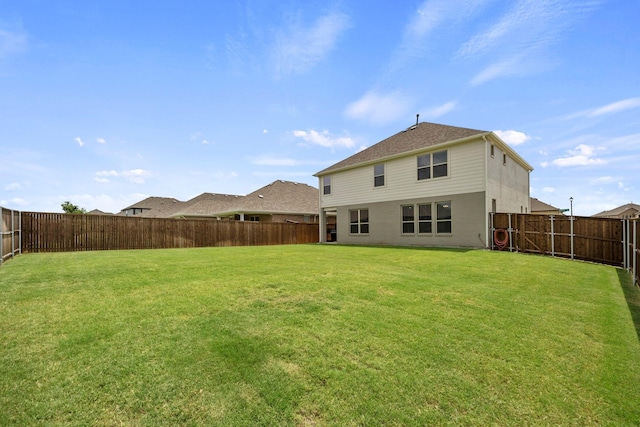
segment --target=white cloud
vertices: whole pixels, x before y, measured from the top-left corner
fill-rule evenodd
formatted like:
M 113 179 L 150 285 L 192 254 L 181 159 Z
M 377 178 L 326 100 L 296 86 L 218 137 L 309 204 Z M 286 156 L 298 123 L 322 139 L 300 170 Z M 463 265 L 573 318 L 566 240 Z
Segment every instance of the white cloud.
M 300 164 L 299 162 L 293 159 L 287 158 L 279 158 L 267 156 L 262 156 L 256 158 L 252 160 L 252 164 L 256 165 L 267 166 L 296 166 Z
M 265 155 L 257 157 L 251 159 L 251 163 L 255 165 L 266 166 L 293 166 L 312 165 L 316 166 L 319 165 L 323 165 L 327 162 L 312 161 L 308 160 L 298 160 L 290 158 L 282 157 L 277 157 Z
M 0 29 L 0 58 L 4 58 L 16 54 L 21 53 L 27 50 L 27 38 L 26 34 L 20 31 L 9 31 Z
M 399 91 L 383 94 L 373 91 L 369 91 L 356 101 L 348 105 L 344 111 L 344 115 L 351 119 L 363 120 L 375 125 L 383 125 L 391 123 L 404 117 L 409 118 L 409 113 L 410 109 L 413 105 L 413 101 L 411 98 Z
M 555 61 L 547 55 L 548 47 L 559 42 L 575 21 L 594 9 L 598 1 L 585 2 L 580 0 L 522 0 L 509 3 L 510 7 L 496 22 L 488 26 L 482 26 L 483 30 L 473 36 L 461 46 L 456 56 L 463 59 L 483 57 L 498 58 L 497 61 L 487 66 L 472 79 L 470 85 L 476 86 L 496 78 L 529 74 L 543 70 L 553 66 Z
M 561 158 L 555 159 L 552 163 L 559 167 L 578 166 L 600 165 L 606 163 L 603 159 L 597 158 L 595 156 L 597 148 L 596 147 L 584 144 L 580 144 L 575 149 L 568 152 L 569 156 Z
M 10 183 L 4 186 L 4 190 L 7 191 L 18 191 L 26 187 L 22 184 L 24 183 L 14 182 L 12 183 Z
M 548 193 L 552 193 L 556 191 L 556 189 L 552 187 L 544 187 L 542 190 L 543 192 Z
M 606 184 L 610 184 L 616 181 L 616 178 L 609 176 L 603 176 L 605 177 L 600 177 L 592 180 L 589 182 L 593 185 Z
M 436 107 L 430 109 L 425 112 L 426 117 L 436 118 L 440 117 L 448 113 L 454 109 L 457 105 L 457 101 L 451 101 Z
M 97 138 L 96 141 L 97 142 L 100 144 L 105 144 L 106 142 L 107 141 L 103 138 Z
M 0 200 L 0 205 L 9 208 L 16 206 L 16 207 L 25 206 L 29 204 L 26 200 L 18 197 L 14 198 L 5 200 Z
M 330 148 L 351 148 L 355 145 L 355 141 L 349 137 L 334 137 L 326 130 L 319 132 L 313 129 L 308 131 L 296 130 L 293 131 L 293 136 L 301 139 L 308 143 Z
M 133 183 L 138 184 L 144 184 L 147 178 L 151 177 L 151 172 L 146 170 L 140 169 L 133 169 L 131 170 L 121 171 L 119 172 L 114 170 L 106 171 L 99 171 L 95 173 L 94 181 L 101 183 L 106 183 L 110 182 L 110 178 L 123 178 Z
M 635 98 L 631 98 L 615 102 L 598 108 L 588 113 L 587 116 L 592 117 L 608 114 L 618 113 L 619 112 L 630 109 L 640 107 L 640 96 Z
M 334 47 L 340 36 L 350 25 L 350 18 L 343 13 L 333 12 L 319 18 L 309 27 L 297 23 L 284 29 L 277 34 L 272 50 L 272 55 L 277 76 L 287 75 L 293 73 L 302 73 L 323 60 Z
M 81 147 L 85 145 L 85 143 L 80 137 L 76 137 L 75 139 L 74 137 L 74 141 Z
M 532 138 L 531 137 L 522 132 L 514 130 L 496 130 L 492 132 L 494 132 L 497 136 L 508 144 L 514 146 L 520 145 Z

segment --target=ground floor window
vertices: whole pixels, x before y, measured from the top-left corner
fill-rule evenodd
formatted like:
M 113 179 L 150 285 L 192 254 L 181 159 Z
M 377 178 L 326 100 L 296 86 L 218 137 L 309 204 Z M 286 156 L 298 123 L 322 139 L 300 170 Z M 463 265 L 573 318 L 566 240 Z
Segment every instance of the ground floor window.
M 436 229 L 438 234 L 450 234 L 452 231 L 452 223 L 451 206 L 451 202 L 437 202 L 437 227 Z
M 415 205 L 401 205 L 402 221 L 402 234 L 415 234 L 416 228 L 419 234 L 432 234 L 435 228 L 437 234 L 451 234 L 452 230 L 452 216 L 451 201 L 446 202 L 426 203 L 422 203 Z M 436 213 L 435 219 L 432 212 Z
M 350 220 L 350 234 L 369 234 L 369 218 L 368 209 L 359 209 L 355 210 L 349 210 Z
M 402 230 L 403 234 L 413 234 L 415 229 L 414 207 L 413 205 L 406 205 L 402 207 Z

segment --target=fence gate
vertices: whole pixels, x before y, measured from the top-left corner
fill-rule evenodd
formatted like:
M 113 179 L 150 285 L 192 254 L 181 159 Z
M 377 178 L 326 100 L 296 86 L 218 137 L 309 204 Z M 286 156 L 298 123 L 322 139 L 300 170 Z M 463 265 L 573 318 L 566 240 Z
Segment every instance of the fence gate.
M 12 258 L 17 254 L 21 253 L 21 217 L 20 212 L 0 207 L 0 265 L 8 258 Z

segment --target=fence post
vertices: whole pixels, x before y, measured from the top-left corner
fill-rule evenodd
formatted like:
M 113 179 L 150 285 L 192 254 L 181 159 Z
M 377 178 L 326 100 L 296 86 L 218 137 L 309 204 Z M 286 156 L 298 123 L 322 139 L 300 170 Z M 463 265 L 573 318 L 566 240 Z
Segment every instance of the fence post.
M 551 256 L 554 257 L 555 257 L 555 253 L 554 230 L 554 216 L 552 215 L 550 215 L 550 230 L 551 236 L 550 234 L 551 242 Z
M 624 220 L 621 220 L 622 224 L 622 247 L 623 265 L 623 269 L 628 269 L 628 260 L 627 262 L 628 254 L 627 233 L 626 226 L 627 228 L 626 220 L 622 219 Z
M 510 212 L 508 215 L 508 223 L 509 243 L 509 248 L 510 252 L 513 252 L 513 235 L 512 230 L 513 232 L 512 225 L 512 215 Z
M 574 218 L 572 214 L 570 217 L 570 236 L 571 254 L 571 258 L 573 261 L 574 257 Z
M 4 208 L 0 207 L 0 265 L 1 265 L 4 259 L 3 243 L 4 239 L 4 232 L 3 225 L 4 223 L 3 218 L 3 214 Z
M 494 249 L 494 245 L 495 221 L 495 214 L 494 212 L 490 212 L 490 225 L 489 223 L 490 229 L 490 233 L 489 238 L 491 242 L 491 247 L 490 245 L 491 250 L 496 250 Z
M 638 255 L 637 240 L 637 236 L 638 232 L 637 227 L 638 220 L 636 219 L 633 223 L 633 270 L 632 272 L 633 276 L 632 276 L 634 281 L 637 281 L 637 261 Z

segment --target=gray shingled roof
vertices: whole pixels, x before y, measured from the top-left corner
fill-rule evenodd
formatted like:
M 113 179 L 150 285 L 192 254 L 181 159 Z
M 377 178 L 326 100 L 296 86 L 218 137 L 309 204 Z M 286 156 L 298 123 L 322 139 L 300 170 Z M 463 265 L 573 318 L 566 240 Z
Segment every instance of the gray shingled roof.
M 185 203 L 184 208 L 176 212 L 171 216 L 213 216 L 217 214 L 250 213 L 277 213 L 300 214 L 317 214 L 319 209 L 319 194 L 317 188 L 305 184 L 279 180 L 271 183 L 245 196 L 205 193 Z
M 315 174 L 315 176 L 321 176 L 333 171 L 379 160 L 449 142 L 464 139 L 473 136 L 487 134 L 491 132 L 485 131 L 425 122 L 421 122 L 390 137 L 327 168 Z
M 286 181 L 278 180 L 249 194 L 241 199 L 241 210 L 248 212 L 269 212 L 278 213 L 317 214 L 319 210 L 319 194 L 318 189 L 305 184 Z
M 118 215 L 124 215 L 123 211 L 130 209 L 148 209 L 148 210 L 136 215 L 136 217 L 151 217 L 153 218 L 158 217 L 160 218 L 169 216 L 184 203 L 174 198 L 160 197 L 152 196 L 123 209 Z
M 629 203 L 618 207 L 611 210 L 601 212 L 592 216 L 596 217 L 603 217 L 618 218 L 624 215 L 637 215 L 640 211 L 640 205 L 632 203 Z
M 221 212 L 225 212 L 233 208 L 243 196 L 225 194 L 204 193 L 184 203 L 181 208 L 175 211 L 171 216 L 210 216 L 215 213 Z

